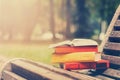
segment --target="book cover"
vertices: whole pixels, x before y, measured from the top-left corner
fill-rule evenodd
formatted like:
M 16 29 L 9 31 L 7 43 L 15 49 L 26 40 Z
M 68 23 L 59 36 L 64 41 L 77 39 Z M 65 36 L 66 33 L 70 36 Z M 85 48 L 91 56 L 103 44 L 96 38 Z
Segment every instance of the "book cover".
M 53 54 L 52 57 L 51 62 L 54 63 L 59 63 L 72 62 L 90 62 L 95 61 L 95 52 L 73 52 L 75 53 L 63 54 Z
M 85 69 L 105 69 L 109 68 L 109 61 L 107 60 L 98 60 L 100 61 L 87 62 L 78 62 L 64 63 L 64 64 L 63 68 L 66 70 L 72 70 Z
M 96 46 L 58 46 L 60 47 L 55 47 L 54 49 L 56 54 L 65 54 L 75 52 L 96 52 L 97 54 L 98 50 L 98 47 Z

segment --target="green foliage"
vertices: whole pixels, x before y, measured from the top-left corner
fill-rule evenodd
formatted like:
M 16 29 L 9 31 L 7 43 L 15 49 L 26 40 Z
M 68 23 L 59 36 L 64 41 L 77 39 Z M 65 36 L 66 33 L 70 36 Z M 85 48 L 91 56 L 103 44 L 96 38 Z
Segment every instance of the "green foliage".
M 95 33 L 96 29 L 97 31 L 99 30 L 100 32 L 100 29 L 102 21 L 106 21 L 107 24 L 109 24 L 120 2 L 120 0 L 75 0 L 76 8 L 75 14 L 74 14 L 73 18 L 73 22 L 77 27 L 76 31 L 74 35 L 76 36 L 74 37 L 86 38 L 90 38 L 94 35 L 97 34 Z M 96 33 L 98 34 L 98 32 Z
M 104 20 L 107 21 L 107 23 L 110 23 L 111 20 L 115 12 L 115 11 L 119 4 L 120 2 L 120 0 L 96 0 L 96 1 L 95 0 L 91 0 L 92 5 L 89 5 L 89 8 L 93 11 L 93 10 L 96 11 L 96 13 L 94 13 L 94 15 L 98 15 L 97 19 L 98 17 L 101 18 L 101 20 Z M 92 7 L 91 7 L 92 6 Z M 92 12 L 91 12 L 92 13 Z M 92 14 L 91 14 L 92 15 Z
M 75 33 L 75 37 L 86 38 L 90 38 L 93 34 L 93 32 L 91 28 L 93 27 L 89 25 L 91 24 L 90 23 L 89 18 L 90 14 L 89 10 L 86 5 L 86 1 L 88 0 L 75 0 L 76 6 L 77 10 L 76 8 L 76 13 L 73 20 L 74 20 L 75 25 L 76 23 L 77 29 Z

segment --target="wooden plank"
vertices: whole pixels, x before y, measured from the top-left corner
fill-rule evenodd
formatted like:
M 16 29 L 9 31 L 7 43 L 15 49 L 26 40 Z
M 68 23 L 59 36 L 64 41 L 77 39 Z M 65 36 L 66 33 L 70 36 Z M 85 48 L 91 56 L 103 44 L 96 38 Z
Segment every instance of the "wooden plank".
M 105 77 L 107 76 L 100 75 L 96 75 L 98 76 L 94 76 L 103 80 L 114 80 L 116 79 Z
M 29 80 L 34 80 L 32 79 L 37 80 L 39 79 L 36 77 L 41 76 L 42 78 L 51 79 L 57 80 L 55 79 L 60 80 L 66 80 L 81 79 L 85 80 L 89 79 L 94 80 L 92 79 L 97 80 L 101 80 L 99 79 L 85 75 L 81 74 L 74 73 L 67 71 L 63 71 L 66 73 L 62 74 L 63 72 L 58 73 L 59 71 L 58 72 L 53 69 L 54 70 L 50 69 L 48 68 L 50 67 L 45 68 L 41 66 L 41 68 L 39 64 L 33 63 L 36 65 L 32 65 L 34 64 L 24 62 L 24 61 L 17 60 L 13 62 L 11 62 L 12 66 L 12 71 L 16 73 L 16 74 L 20 74 L 18 75 L 25 74 L 21 76 L 23 76 L 28 77 L 26 76 L 30 77 Z M 31 76 L 28 76 L 29 75 Z M 36 76 L 37 75 L 39 76 Z M 77 76 L 79 77 L 76 77 Z
M 117 78 L 118 79 L 120 79 L 120 71 L 119 70 L 111 69 L 110 68 L 106 70 L 102 73 L 105 75 Z
M 53 72 L 55 72 L 66 76 L 71 77 L 73 76 L 79 79 L 84 80 L 89 80 L 87 79 L 92 80 L 100 80 L 97 78 L 86 75 L 82 74 L 78 73 L 80 74 L 77 73 L 65 70 L 59 68 L 59 69 L 50 65 L 45 64 L 41 63 L 35 63 L 31 61 L 25 60 L 21 60 L 32 64 L 33 64 L 40 67 L 44 67 L 43 68 L 51 70 Z
M 120 26 L 120 20 L 118 20 L 115 22 L 115 26 Z
M 111 42 L 115 42 L 120 43 L 120 28 L 119 26 L 119 31 L 112 31 L 109 37 L 109 41 Z M 117 29 L 116 26 L 115 28 Z
M 120 31 L 112 31 L 110 35 L 110 37 L 116 37 L 120 38 Z
M 55 73 L 50 71 L 46 69 L 40 68 L 36 66 L 29 63 L 27 63 L 20 61 L 15 61 L 13 62 L 12 63 L 12 71 L 15 72 L 15 73 L 25 77 L 28 79 L 32 80 L 35 79 L 33 80 L 45 79 L 43 78 L 48 79 L 58 79 L 59 77 L 59 80 L 63 80 L 61 79 L 66 80 L 68 80 L 66 79 L 71 80 L 73 80 L 71 78 L 63 76 L 64 75 L 55 74 Z M 22 75 L 23 74 L 25 75 Z M 30 75 L 32 76 L 29 76 Z
M 2 75 L 2 79 L 5 80 L 28 80 L 18 75 L 16 75 L 16 74 L 9 71 L 5 71 L 7 70 L 3 71 Z
M 116 50 L 120 50 L 120 43 L 107 42 L 105 45 L 104 49 Z
M 103 48 L 106 42 L 107 42 L 111 32 L 112 31 L 115 24 L 120 14 L 120 4 L 116 11 L 112 19 L 112 21 L 111 21 L 106 33 L 106 35 L 104 41 L 103 40 L 100 46 L 100 52 L 104 51 L 103 50 Z
M 120 57 L 108 55 L 102 54 L 102 57 L 100 58 L 107 60 L 111 61 L 110 62 L 110 63 L 118 65 L 120 65 Z

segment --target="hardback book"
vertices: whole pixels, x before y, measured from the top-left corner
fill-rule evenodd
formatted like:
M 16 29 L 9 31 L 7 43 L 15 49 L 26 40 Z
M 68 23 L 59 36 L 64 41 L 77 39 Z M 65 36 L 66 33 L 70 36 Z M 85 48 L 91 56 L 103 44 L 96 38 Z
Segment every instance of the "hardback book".
M 77 62 L 65 63 L 63 64 L 63 68 L 66 70 L 78 70 L 81 69 L 79 70 L 84 69 L 97 69 L 95 70 L 101 69 L 105 69 L 109 68 L 109 61 L 107 60 L 98 60 L 100 61 L 87 62 Z
M 74 52 L 96 52 L 97 54 L 98 50 L 98 47 L 96 46 L 59 46 L 54 48 L 56 54 L 66 54 Z
M 96 41 L 88 39 L 75 39 L 71 41 L 66 41 L 51 45 L 51 46 L 49 47 L 54 48 L 56 54 L 65 54 L 75 52 L 98 52 L 98 45 Z
M 55 47 L 67 45 L 72 46 L 97 46 L 98 45 L 96 41 L 89 39 L 73 39 L 72 41 L 68 40 L 54 44 L 50 45 L 49 48 L 55 48 Z
M 74 53 L 64 54 L 58 54 L 54 53 L 52 56 L 51 61 L 53 63 L 60 63 L 73 62 L 91 62 L 95 61 L 96 53 L 94 52 L 72 52 Z

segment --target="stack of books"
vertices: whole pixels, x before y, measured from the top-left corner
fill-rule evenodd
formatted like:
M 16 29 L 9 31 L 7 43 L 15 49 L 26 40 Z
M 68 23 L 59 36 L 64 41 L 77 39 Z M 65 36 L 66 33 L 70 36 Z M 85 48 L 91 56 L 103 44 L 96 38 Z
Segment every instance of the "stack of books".
M 54 44 L 49 47 L 54 48 L 55 51 L 54 52 L 51 59 L 52 59 L 51 62 L 54 63 L 58 63 L 62 64 L 60 63 L 64 64 L 63 68 L 67 70 L 82 69 L 97 69 L 98 64 L 102 62 L 103 64 L 104 62 L 106 66 L 104 68 L 110 67 L 108 66 L 109 62 L 105 60 L 101 60 L 101 55 L 98 51 L 98 45 L 96 41 L 88 39 L 75 39 L 71 41 L 65 41 L 60 43 Z M 102 68 L 104 67 L 102 66 L 101 66 Z

